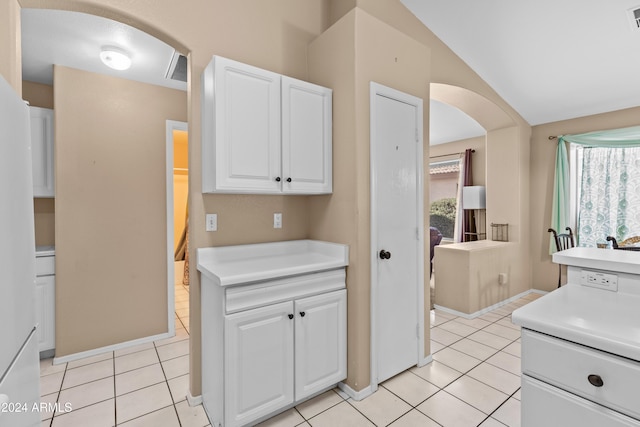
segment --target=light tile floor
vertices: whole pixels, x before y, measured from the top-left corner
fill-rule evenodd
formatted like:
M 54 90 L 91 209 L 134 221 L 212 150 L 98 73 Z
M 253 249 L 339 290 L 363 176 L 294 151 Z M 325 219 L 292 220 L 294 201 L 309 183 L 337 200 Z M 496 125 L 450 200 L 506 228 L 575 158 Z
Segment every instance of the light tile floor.
M 376 393 L 361 401 L 355 401 L 337 389 L 330 390 L 264 422 L 262 426 L 292 427 L 296 426 L 333 427 L 381 426 L 514 427 L 520 426 L 520 330 L 510 319 L 511 311 L 541 296 L 537 294 L 531 294 L 470 321 L 438 310 L 431 311 L 431 343 L 433 362 L 423 367 L 414 367 L 382 383 Z M 151 427 L 204 427 L 210 424 L 202 406 L 190 407 L 186 400 L 189 381 L 189 323 L 188 288 L 176 285 L 176 337 L 59 365 L 52 365 L 52 359 L 41 360 L 41 393 L 43 402 L 58 403 L 58 412 L 42 413 L 42 427 L 98 427 L 102 426 Z M 71 404 L 72 411 L 65 412 L 65 403 Z

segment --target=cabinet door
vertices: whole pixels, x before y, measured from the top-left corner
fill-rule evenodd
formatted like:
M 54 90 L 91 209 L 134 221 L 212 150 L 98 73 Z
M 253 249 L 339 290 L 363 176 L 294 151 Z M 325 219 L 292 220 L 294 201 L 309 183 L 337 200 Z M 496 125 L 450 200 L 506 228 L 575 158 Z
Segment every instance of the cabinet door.
M 597 404 L 527 376 L 522 375 L 522 399 L 521 418 L 523 427 L 538 427 L 542 426 L 557 427 L 571 426 L 590 427 L 640 427 L 640 421 L 636 420 Z
M 53 110 L 36 107 L 30 107 L 31 131 L 32 157 L 32 171 L 33 177 L 34 197 L 54 197 L 54 171 Z
M 203 135 L 203 169 L 208 169 L 206 179 L 203 171 L 203 188 L 205 192 L 249 193 L 281 193 L 281 184 L 280 75 L 221 57 L 213 57 L 213 75 L 205 72 L 205 80 L 214 80 L 214 91 L 209 91 L 206 86 L 212 83 L 204 81 L 204 103 L 214 103 L 214 109 L 204 108 L 205 114 L 213 114 L 215 117 L 203 117 L 204 126 L 208 128 L 215 119 L 215 127 Z
M 38 352 L 54 349 L 55 345 L 55 276 L 38 276 L 36 279 L 36 314 L 37 330 Z
M 227 427 L 246 424 L 293 402 L 293 334 L 294 326 L 292 302 L 285 302 L 226 316 L 225 322 L 225 423 Z
M 295 386 L 296 400 L 300 400 L 313 394 L 346 378 L 346 290 L 341 290 L 299 300 L 295 302 L 296 323 L 295 328 L 295 358 L 296 362 L 295 379 Z
M 306 82 L 283 76 L 282 81 L 282 127 L 283 191 L 288 193 L 307 194 L 332 193 L 332 90 Z

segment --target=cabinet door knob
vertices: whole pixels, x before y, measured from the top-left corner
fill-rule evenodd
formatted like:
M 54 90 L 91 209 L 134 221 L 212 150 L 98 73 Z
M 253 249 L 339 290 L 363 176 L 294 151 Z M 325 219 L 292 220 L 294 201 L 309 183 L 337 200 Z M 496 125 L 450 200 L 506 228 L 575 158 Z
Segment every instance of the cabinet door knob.
M 275 180 L 276 182 L 280 182 L 281 181 L 281 177 L 276 177 Z
M 602 387 L 604 383 L 602 379 L 599 375 L 593 374 L 592 374 L 588 376 L 588 380 L 590 383 L 591 384 L 596 387 Z
M 291 319 L 295 318 L 294 317 L 294 315 L 292 314 L 288 314 L 288 318 Z
M 292 178 L 289 177 L 285 180 L 290 183 L 291 181 L 292 183 Z
M 307 314 L 303 311 L 301 313 L 300 311 L 300 316 L 303 317 Z

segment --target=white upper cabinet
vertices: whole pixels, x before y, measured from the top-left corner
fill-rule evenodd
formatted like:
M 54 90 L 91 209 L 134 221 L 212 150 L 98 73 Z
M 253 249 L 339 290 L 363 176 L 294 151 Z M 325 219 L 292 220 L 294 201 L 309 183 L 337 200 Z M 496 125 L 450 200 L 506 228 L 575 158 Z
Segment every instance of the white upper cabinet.
M 282 173 L 284 181 L 283 191 L 288 193 L 307 194 L 332 193 L 332 90 L 306 82 L 283 76 L 282 81 Z
M 54 189 L 54 141 L 53 118 L 53 110 L 36 107 L 30 107 L 32 166 L 34 197 L 50 198 L 55 196 Z
M 203 73 L 202 82 L 203 93 L 202 124 L 203 193 L 289 194 L 315 194 L 332 193 L 331 145 L 332 141 L 332 90 L 221 57 L 215 56 Z

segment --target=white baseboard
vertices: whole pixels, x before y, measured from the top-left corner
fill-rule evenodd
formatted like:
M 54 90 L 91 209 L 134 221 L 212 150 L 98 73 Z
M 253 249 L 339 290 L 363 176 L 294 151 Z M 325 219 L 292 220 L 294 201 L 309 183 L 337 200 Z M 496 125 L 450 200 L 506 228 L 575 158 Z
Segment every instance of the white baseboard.
M 483 315 L 500 307 L 510 303 L 519 299 L 529 294 L 533 293 L 542 294 L 546 294 L 547 292 L 535 289 L 531 289 L 516 295 L 508 299 L 502 301 L 478 311 L 470 314 L 464 313 L 445 307 L 437 305 L 434 305 L 435 308 L 444 312 L 468 319 L 473 319 Z
M 341 381 L 338 385 L 339 389 L 343 391 L 347 395 L 355 401 L 359 401 L 373 394 L 373 391 L 370 385 L 359 391 L 356 391 L 346 384 Z
M 430 354 L 421 360 L 419 360 L 417 365 L 418 367 L 422 367 L 432 362 L 433 360 L 433 358 L 431 354 Z
M 190 407 L 194 407 L 199 405 L 202 404 L 203 400 L 202 399 L 202 395 L 193 396 L 189 390 L 186 396 L 187 401 Z
M 115 351 L 154 341 L 173 337 L 176 334 L 165 333 L 133 340 L 99 348 L 76 353 L 59 357 L 54 357 L 53 362 L 54 365 L 70 362 L 85 358 L 94 356 L 108 352 Z

